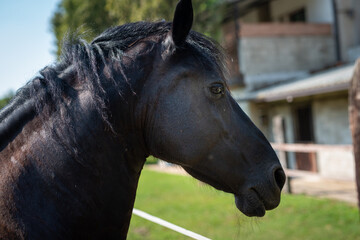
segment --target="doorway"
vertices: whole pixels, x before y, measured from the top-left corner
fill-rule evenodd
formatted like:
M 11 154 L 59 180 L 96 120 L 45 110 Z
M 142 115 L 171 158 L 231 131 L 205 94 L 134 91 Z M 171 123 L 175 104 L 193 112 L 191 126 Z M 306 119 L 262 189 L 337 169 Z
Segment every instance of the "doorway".
M 293 115 L 294 117 L 295 135 L 295 139 L 296 143 L 301 143 L 305 144 L 314 143 L 314 134 L 313 121 L 312 108 L 310 103 L 306 104 L 302 104 L 294 107 Z M 308 171 L 317 172 L 316 152 L 295 152 L 296 161 L 296 165 L 297 169 L 302 170 Z

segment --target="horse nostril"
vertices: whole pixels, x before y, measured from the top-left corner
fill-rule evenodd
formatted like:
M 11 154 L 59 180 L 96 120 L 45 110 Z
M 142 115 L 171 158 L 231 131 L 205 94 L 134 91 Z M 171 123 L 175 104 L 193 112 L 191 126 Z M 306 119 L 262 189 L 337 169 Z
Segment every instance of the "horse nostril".
M 286 180 L 286 176 L 282 168 L 279 168 L 274 171 L 274 176 L 276 183 L 280 190 L 282 190 L 282 189 L 284 185 Z

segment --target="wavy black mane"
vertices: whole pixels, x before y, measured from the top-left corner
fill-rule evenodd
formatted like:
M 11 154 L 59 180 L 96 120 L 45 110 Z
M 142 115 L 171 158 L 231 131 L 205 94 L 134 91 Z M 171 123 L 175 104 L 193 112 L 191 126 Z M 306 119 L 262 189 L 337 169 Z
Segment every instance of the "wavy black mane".
M 125 51 L 139 40 L 152 36 L 161 36 L 165 37 L 171 29 L 171 22 L 159 21 L 161 22 L 141 22 L 131 23 L 107 29 L 90 43 L 87 42 L 79 37 L 69 37 L 65 38 L 60 59 L 57 63 L 46 67 L 39 72 L 39 76 L 30 81 L 26 86 L 19 90 L 9 105 L 0 111 L 0 137 L 3 137 L 1 129 L 7 128 L 9 130 L 8 126 L 3 124 L 3 120 L 9 116 L 17 107 L 26 106 L 22 104 L 31 98 L 31 104 L 26 104 L 27 108 L 35 108 L 36 114 L 41 114 L 45 118 L 56 112 L 61 108 L 67 106 L 66 101 L 77 94 L 72 87 L 71 83 L 74 78 L 85 88 L 90 89 L 98 112 L 106 124 L 111 130 L 112 128 L 108 118 L 107 107 L 108 101 L 104 87 L 104 84 L 112 83 L 120 95 L 122 91 L 119 81 L 115 81 L 112 77 L 107 77 L 101 74 L 103 68 L 107 66 L 111 76 L 112 67 L 109 61 L 115 60 L 120 62 Z M 224 71 L 224 55 L 222 50 L 217 43 L 205 36 L 197 32 L 191 31 L 184 46 L 189 45 L 198 51 L 200 57 L 212 62 L 218 66 L 221 71 Z M 70 110 L 67 112 L 67 118 L 72 118 Z M 126 76 L 122 73 L 123 81 L 127 81 Z M 25 116 L 20 115 L 17 119 L 21 120 Z M 31 119 L 27 114 L 25 119 Z

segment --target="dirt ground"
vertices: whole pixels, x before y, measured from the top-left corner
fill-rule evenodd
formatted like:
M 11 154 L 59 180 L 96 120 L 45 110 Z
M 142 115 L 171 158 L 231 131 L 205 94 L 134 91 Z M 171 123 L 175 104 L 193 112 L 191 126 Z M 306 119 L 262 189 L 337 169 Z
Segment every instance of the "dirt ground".
M 292 193 L 297 194 L 302 194 L 319 197 L 326 198 L 334 199 L 350 203 L 352 205 L 357 205 L 357 194 L 356 185 L 355 181 L 340 180 L 326 179 L 318 177 L 319 178 L 296 178 L 291 180 Z

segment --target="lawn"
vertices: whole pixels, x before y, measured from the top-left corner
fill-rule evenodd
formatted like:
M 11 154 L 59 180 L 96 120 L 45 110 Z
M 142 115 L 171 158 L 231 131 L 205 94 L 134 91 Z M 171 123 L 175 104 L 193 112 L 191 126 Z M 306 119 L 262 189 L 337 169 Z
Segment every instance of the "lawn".
M 353 240 L 360 239 L 360 220 L 357 208 L 333 200 L 319 199 L 296 195 L 283 195 L 280 206 L 276 209 L 267 213 L 264 218 L 247 218 L 236 209 L 233 196 L 212 189 L 199 183 L 191 177 L 173 175 L 155 172 L 145 169 L 141 176 L 135 204 L 136 208 L 212 239 L 244 239 L 248 240 L 265 239 L 287 240 L 296 239 L 306 240 L 311 239 L 317 240 L 326 239 L 346 239 Z M 143 219 L 137 216 L 133 216 L 131 221 L 128 238 L 129 240 L 138 239 L 150 239 L 154 240 L 169 239 L 190 239 L 178 233 Z

